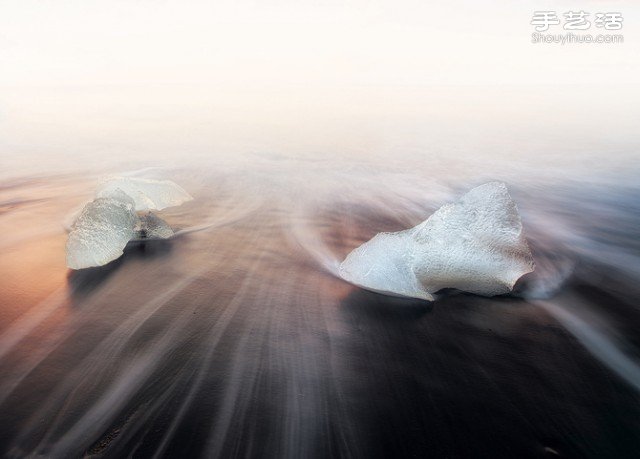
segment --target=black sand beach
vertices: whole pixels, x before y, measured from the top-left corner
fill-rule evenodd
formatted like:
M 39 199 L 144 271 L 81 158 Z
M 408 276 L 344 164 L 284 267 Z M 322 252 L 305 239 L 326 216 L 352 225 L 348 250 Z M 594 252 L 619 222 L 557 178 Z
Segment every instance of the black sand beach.
M 556 183 L 508 183 L 519 206 L 540 277 L 523 277 L 514 294 L 490 299 L 454 291 L 443 292 L 435 302 L 391 298 L 352 287 L 331 274 L 329 267 L 378 231 L 404 230 L 475 183 L 467 179 L 442 183 L 424 180 L 421 189 L 410 185 L 422 177 L 367 170 L 358 172 L 358 181 L 347 183 L 343 174 L 316 164 L 304 175 L 282 172 L 283 166 L 274 158 L 265 161 L 267 171 L 208 173 L 190 168 L 142 173 L 170 178 L 194 194 L 194 201 L 161 213 L 175 228 L 200 228 L 170 240 L 131 244 L 122 258 L 103 267 L 71 272 L 64 266 L 64 217 L 90 197 L 97 177 L 90 175 L 40 176 L 11 181 L 0 189 L 0 227 L 5 236 L 0 253 L 0 455 L 7 457 L 307 457 L 633 457 L 640 448 L 639 309 L 639 189 L 622 185 L 560 186 Z

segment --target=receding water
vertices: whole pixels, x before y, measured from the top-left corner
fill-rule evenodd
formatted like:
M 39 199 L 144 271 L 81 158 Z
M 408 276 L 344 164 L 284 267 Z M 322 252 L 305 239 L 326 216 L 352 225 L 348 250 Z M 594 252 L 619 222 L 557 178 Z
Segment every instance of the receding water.
M 0 454 L 7 457 L 41 456 L 46 457 L 311 457 L 630 457 L 640 449 L 640 192 L 632 173 L 575 178 L 516 170 L 486 172 L 460 166 L 298 159 L 272 154 L 231 161 L 125 171 L 118 167 L 21 176 L 5 180 L 0 189 L 0 437 Z M 522 279 L 512 296 L 485 298 L 453 291 L 443 292 L 435 302 L 391 298 L 358 289 L 335 277 L 335 266 L 349 251 L 378 232 L 406 229 L 481 182 L 492 178 L 505 180 L 518 204 L 537 265 L 537 272 Z M 172 240 L 130 244 L 123 257 L 103 267 L 71 272 L 64 265 L 65 221 L 91 194 L 101 176 L 113 172 L 173 180 L 194 195 L 193 201 L 160 213 L 167 222 L 184 231 Z

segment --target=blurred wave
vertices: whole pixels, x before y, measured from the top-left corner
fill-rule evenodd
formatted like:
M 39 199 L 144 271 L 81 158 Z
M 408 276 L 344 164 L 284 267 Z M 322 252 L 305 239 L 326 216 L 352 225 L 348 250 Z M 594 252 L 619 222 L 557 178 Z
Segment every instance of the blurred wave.
M 161 215 L 179 229 L 172 240 L 130 243 L 122 258 L 103 267 L 69 273 L 64 266 L 65 215 L 91 197 L 98 174 L 54 176 L 21 181 L 0 190 L 0 230 L 8 235 L 1 243 L 0 380 L 0 455 L 62 457 L 97 456 L 315 457 L 464 456 L 471 454 L 537 456 L 551 450 L 570 456 L 624 456 L 640 447 L 638 392 L 640 388 L 639 290 L 640 282 L 640 188 L 624 183 L 570 183 L 531 178 L 507 181 L 520 210 L 538 269 L 520 280 L 511 296 L 484 298 L 453 291 L 440 292 L 435 302 L 390 298 L 357 289 L 337 279 L 337 267 L 348 252 L 378 232 L 410 228 L 481 180 L 415 168 L 326 161 L 297 162 L 286 158 L 264 156 L 248 164 L 225 163 L 213 168 L 142 168 L 130 174 L 175 180 L 196 198 Z

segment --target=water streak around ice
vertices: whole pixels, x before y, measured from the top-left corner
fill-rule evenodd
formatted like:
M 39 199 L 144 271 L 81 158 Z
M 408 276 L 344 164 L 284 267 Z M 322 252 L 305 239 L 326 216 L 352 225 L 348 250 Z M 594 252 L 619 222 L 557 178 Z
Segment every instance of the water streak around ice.
M 100 174 L 64 175 L 18 181 L 0 190 L 0 231 L 7 235 L 0 245 L 0 455 L 9 457 L 42 456 L 76 457 L 85 455 L 165 457 L 180 455 L 218 457 L 259 456 L 266 451 L 280 457 L 468 456 L 478 451 L 532 456 L 548 447 L 569 456 L 620 456 L 640 445 L 640 439 L 632 427 L 640 415 L 638 404 L 640 343 L 637 339 L 640 253 L 638 188 L 624 183 L 560 183 L 533 176 L 521 181 L 507 174 L 494 177 L 455 176 L 433 168 L 379 167 L 374 164 L 299 161 L 266 156 L 246 164 L 231 163 L 137 170 L 132 176 L 174 180 L 195 199 L 158 213 L 177 230 L 174 238 L 129 243 L 122 258 L 98 268 L 73 273 L 64 268 L 65 214 L 90 199 Z M 337 267 L 349 252 L 379 232 L 408 229 L 486 179 L 504 180 L 518 205 L 537 268 L 519 281 L 513 295 L 489 298 L 444 290 L 431 302 L 386 297 L 357 288 L 337 278 Z

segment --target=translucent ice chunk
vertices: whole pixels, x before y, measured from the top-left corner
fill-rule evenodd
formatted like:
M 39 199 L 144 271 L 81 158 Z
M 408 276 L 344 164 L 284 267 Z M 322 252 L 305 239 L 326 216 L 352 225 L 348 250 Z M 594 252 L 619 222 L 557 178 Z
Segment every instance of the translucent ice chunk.
M 134 209 L 134 201 L 127 195 L 120 191 L 114 191 L 110 197 L 98 198 L 86 205 L 73 225 L 66 244 L 66 265 L 74 270 L 103 265 L 121 256 L 125 247 L 134 234 L 134 228 L 138 219 Z
M 135 230 L 135 240 L 156 239 L 166 239 L 172 237 L 174 233 L 173 229 L 163 220 L 154 214 L 148 213 L 139 217 Z
M 459 202 L 443 206 L 424 222 L 411 229 L 394 233 L 381 233 L 351 252 L 340 266 L 340 275 L 346 280 L 367 289 L 389 294 L 426 299 L 433 299 L 431 294 L 443 288 L 453 288 L 482 295 L 491 296 L 510 292 L 518 278 L 534 269 L 533 259 L 524 236 L 521 220 L 515 203 L 511 198 L 504 183 L 490 182 L 473 189 L 463 196 Z
M 68 238 L 66 249 L 68 268 L 79 269 L 104 265 L 121 256 L 125 247 L 130 240 L 153 239 L 166 239 L 173 236 L 174 232 L 164 220 L 150 213 L 138 217 L 136 210 L 159 210 L 169 207 L 179 205 L 194 198 L 174 182 L 122 177 L 109 179 L 98 188 L 94 201 L 86 205 L 72 226 Z
M 183 188 L 171 181 L 167 180 L 158 180 L 124 177 L 115 177 L 107 181 L 97 188 L 96 197 L 108 197 L 118 189 L 130 196 L 135 201 L 135 210 L 139 211 L 144 210 L 161 210 L 168 207 L 176 206 L 193 199 Z
M 351 252 L 340 266 L 339 270 L 340 276 L 349 282 L 370 290 L 394 296 L 405 296 L 433 300 L 432 295 L 423 288 L 418 281 L 412 269 L 412 264 L 415 248 L 415 244 L 410 233 L 412 229 L 400 232 L 392 233 L 379 233 L 370 240 Z

